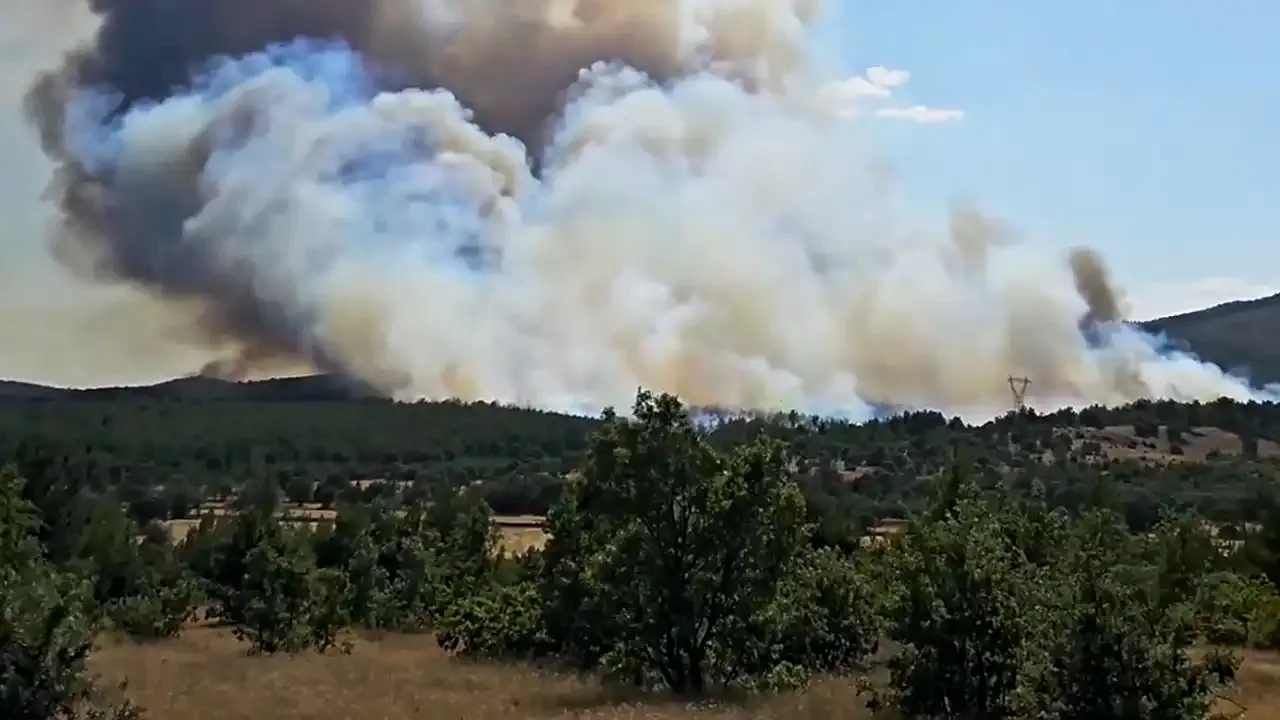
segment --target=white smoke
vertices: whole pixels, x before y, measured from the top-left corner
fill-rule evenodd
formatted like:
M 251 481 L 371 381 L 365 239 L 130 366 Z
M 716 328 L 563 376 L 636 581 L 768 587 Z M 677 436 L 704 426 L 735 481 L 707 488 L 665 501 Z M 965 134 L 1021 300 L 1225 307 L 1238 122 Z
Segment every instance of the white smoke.
M 884 100 L 907 76 L 880 67 L 853 81 L 822 76 L 802 59 L 813 9 L 780 2 L 689 3 L 686 64 L 697 67 L 708 46 L 740 38 L 745 17 L 756 30 L 754 55 L 735 50 L 733 67 L 714 64 L 663 85 L 626 66 L 603 64 L 584 70 L 547 148 L 528 149 L 507 136 L 490 136 L 470 122 L 468 111 L 446 91 L 367 92 L 359 81 L 360 60 L 344 48 L 306 44 L 223 64 L 195 90 L 105 121 L 100 97 L 90 94 L 70 106 L 69 148 L 88 169 L 111 174 L 114 186 L 165 207 L 166 193 L 196 192 L 200 210 L 184 222 L 182 237 L 287 322 L 301 349 L 402 399 L 461 397 L 560 408 L 628 405 L 638 387 L 670 391 L 699 406 L 857 410 L 873 403 L 997 413 L 1009 407 L 1009 375 L 1030 377 L 1033 404 L 1117 403 L 1143 396 L 1196 399 L 1260 397 L 1245 383 L 1187 357 L 1164 355 L 1132 328 L 1108 325 L 1091 344 L 1078 327 L 1087 310 L 1066 257 L 1044 257 L 1013 243 L 979 212 L 958 209 L 951 228 L 919 228 L 894 212 L 894 188 L 864 144 L 864 125 L 880 115 L 931 121 L 959 119 L 956 111 L 885 107 Z M 432 11 L 459 24 L 477 15 L 435 2 Z M 164 183 L 195 165 L 195 187 L 167 189 Z M 567 27 L 574 14 L 562 9 L 551 20 Z M 732 15 L 737 35 L 725 36 L 726 13 Z

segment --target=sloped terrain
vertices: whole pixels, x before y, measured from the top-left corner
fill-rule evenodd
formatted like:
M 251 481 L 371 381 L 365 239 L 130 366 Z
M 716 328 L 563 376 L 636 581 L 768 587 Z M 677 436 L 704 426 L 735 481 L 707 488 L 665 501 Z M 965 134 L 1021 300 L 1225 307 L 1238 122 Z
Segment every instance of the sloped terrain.
M 1255 300 L 1229 303 L 1198 311 L 1149 321 L 1141 324 L 1144 329 L 1167 336 L 1172 346 L 1193 352 L 1199 357 L 1245 377 L 1260 385 L 1280 383 L 1280 294 Z

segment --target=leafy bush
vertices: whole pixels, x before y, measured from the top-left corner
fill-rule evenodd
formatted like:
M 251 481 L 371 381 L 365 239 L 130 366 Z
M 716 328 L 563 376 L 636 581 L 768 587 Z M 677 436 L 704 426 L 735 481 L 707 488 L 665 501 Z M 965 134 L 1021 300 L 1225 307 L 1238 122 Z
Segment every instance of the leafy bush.
M 1197 631 L 1211 644 L 1224 646 L 1239 646 L 1271 650 L 1280 646 L 1280 592 L 1266 580 L 1230 572 L 1217 572 L 1210 575 L 1201 583 L 1196 602 L 1196 615 Z
M 1212 651 L 1195 660 L 1190 652 L 1200 637 L 1197 606 L 1208 560 L 1180 520 L 1162 523 L 1151 540 L 1132 535 L 1117 516 L 1105 510 L 1091 510 L 1070 524 L 1061 515 L 1044 516 L 1042 506 L 986 500 L 962 472 L 956 471 L 934 515 L 914 524 L 893 552 L 896 594 L 890 636 L 903 647 L 891 661 L 891 687 L 876 700 L 911 717 L 1167 720 L 1203 718 L 1215 692 L 1233 677 L 1235 658 Z
M 1051 645 L 1052 658 L 1047 686 L 1040 706 L 1067 720 L 1148 718 L 1152 720 L 1203 720 L 1218 688 L 1233 677 L 1236 660 L 1228 655 L 1212 652 L 1197 661 L 1189 652 L 1199 639 L 1194 601 L 1200 578 L 1176 574 L 1182 589 L 1173 594 L 1164 584 L 1170 562 L 1180 562 L 1178 553 L 1162 555 L 1154 568 L 1144 560 L 1141 544 L 1110 512 L 1094 511 L 1082 518 L 1060 571 L 1065 582 L 1059 584 L 1062 593 L 1048 618 L 1058 640 Z
M 909 717 L 1009 718 L 1026 716 L 1036 701 L 1032 695 L 1045 659 L 1040 614 L 1028 610 L 1046 605 L 1045 573 L 1029 562 L 1014 540 L 1015 532 L 1004 514 L 980 498 L 972 484 L 958 484 L 944 494 L 943 504 L 933 518 L 913 524 L 890 556 L 896 577 L 889 638 L 902 646 L 890 661 L 890 686 L 876 704 L 893 706 Z
M 782 587 L 764 625 L 769 633 L 770 662 L 779 665 L 786 664 L 804 671 L 805 682 L 812 673 L 842 674 L 861 669 L 869 657 L 876 652 L 884 628 L 883 613 L 885 600 L 883 589 L 872 581 L 874 574 L 869 565 L 873 560 L 865 555 L 848 556 L 832 547 L 805 552 Z
M 128 586 L 126 596 L 107 604 L 107 615 L 114 627 L 139 640 L 152 641 L 176 637 L 193 617 L 201 595 L 197 584 L 178 560 L 172 547 L 166 542 L 162 544 L 156 539 L 146 538 L 138 549 L 141 570 Z
M 195 600 L 198 595 L 192 582 L 177 579 L 173 584 L 162 585 L 150 588 L 143 592 L 114 602 L 108 608 L 107 613 L 112 625 L 135 639 L 151 641 L 178 637 L 185 624 L 195 615 Z
M 442 616 L 436 634 L 438 644 L 446 650 L 477 659 L 532 659 L 546 654 L 550 646 L 542 616 L 542 602 L 533 583 L 525 581 L 509 584 L 496 584 L 479 593 L 453 603 Z
M 640 686 L 662 685 L 679 693 L 700 693 L 714 686 L 775 687 L 803 682 L 814 672 L 842 672 L 856 666 L 875 648 L 876 629 L 871 591 L 851 561 L 833 550 L 812 552 L 804 502 L 780 444 L 762 439 L 726 456 L 715 450 L 674 397 L 640 394 L 632 421 L 608 413 L 581 479 L 570 486 L 549 518 L 550 542 L 539 560 L 527 562 L 531 580 L 508 585 L 454 604 L 441 637 L 445 647 L 481 657 L 556 654 L 576 664 Z
M 340 609 L 347 590 L 344 577 L 338 571 L 318 569 L 304 537 L 284 530 L 265 535 L 262 543 L 252 548 L 245 560 L 245 576 L 232 605 L 240 620 L 233 628 L 237 637 L 250 643 L 251 651 L 257 653 L 298 652 L 309 649 L 325 651 L 338 645 L 337 635 L 345 625 L 345 615 Z
M 86 715 L 123 720 L 139 717 L 136 707 L 104 703 L 86 671 L 86 661 L 101 623 L 93 598 L 93 580 L 53 568 L 43 558 L 34 534 L 41 524 L 34 506 L 22 499 L 23 481 L 10 469 L 0 470 L 0 716 L 8 720 L 49 720 L 77 718 Z

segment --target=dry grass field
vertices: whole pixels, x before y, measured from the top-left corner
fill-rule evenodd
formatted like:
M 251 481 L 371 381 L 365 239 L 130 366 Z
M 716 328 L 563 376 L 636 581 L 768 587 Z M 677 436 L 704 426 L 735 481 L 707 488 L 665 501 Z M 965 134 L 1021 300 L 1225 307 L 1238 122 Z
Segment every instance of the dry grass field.
M 1183 437 L 1181 443 L 1183 450 L 1180 454 L 1172 453 L 1166 428 L 1162 425 L 1156 438 L 1138 438 L 1132 425 L 1122 426 L 1112 426 L 1097 430 L 1085 428 L 1077 430 L 1077 443 L 1091 440 L 1099 442 L 1109 457 L 1119 460 L 1136 460 L 1162 464 L 1193 462 L 1202 462 L 1216 455 L 1237 456 L 1242 453 L 1242 441 L 1238 435 L 1218 428 L 1206 427 L 1191 428 Z M 1258 457 L 1262 459 L 1280 459 L 1280 444 L 1264 439 L 1258 441 Z
M 820 681 L 805 692 L 769 697 L 746 704 L 724 702 L 702 706 L 612 692 L 587 681 L 521 667 L 470 664 L 450 658 L 427 636 L 389 636 L 376 640 L 357 640 L 352 654 L 251 657 L 227 630 L 197 626 L 178 639 L 150 645 L 109 638 L 91 660 L 92 668 L 107 684 L 127 681 L 126 694 L 145 709 L 152 720 L 308 719 L 313 720 L 407 720 L 411 718 L 474 720 L 530 718 L 673 719 L 677 718 L 807 720 L 870 718 L 850 681 Z M 1217 710 L 1227 717 L 1255 720 L 1280 720 L 1280 654 L 1248 653 L 1233 702 L 1221 701 Z
M 540 548 L 546 541 L 542 518 L 538 516 L 494 516 L 493 521 L 498 531 L 501 551 L 514 556 L 532 548 Z M 336 518 L 336 511 L 322 509 L 318 506 L 288 506 L 283 514 L 287 522 L 315 524 Z M 181 541 L 201 523 L 198 516 L 164 522 L 171 540 L 176 543 Z M 208 504 L 199 509 L 196 514 L 200 516 L 206 514 L 223 515 L 228 512 L 224 505 Z
M 110 639 L 91 659 L 93 669 L 107 684 L 128 680 L 126 694 L 155 720 L 307 719 L 312 720 L 473 720 L 541 718 L 705 718 L 712 720 L 735 718 L 819 719 L 868 717 L 850 682 L 821 682 L 805 693 L 770 698 L 749 706 L 727 703 L 710 707 L 691 707 L 686 703 L 628 697 L 582 680 L 543 673 L 527 668 L 477 665 L 449 658 L 429 636 L 388 636 L 377 641 L 357 641 L 352 654 L 250 657 L 227 630 L 198 626 L 176 640 L 147 645 Z
M 500 548 L 506 555 L 517 555 L 531 549 L 541 549 L 546 542 L 547 536 L 544 530 L 544 523 L 545 519 L 539 516 L 494 516 L 493 521 L 498 531 Z

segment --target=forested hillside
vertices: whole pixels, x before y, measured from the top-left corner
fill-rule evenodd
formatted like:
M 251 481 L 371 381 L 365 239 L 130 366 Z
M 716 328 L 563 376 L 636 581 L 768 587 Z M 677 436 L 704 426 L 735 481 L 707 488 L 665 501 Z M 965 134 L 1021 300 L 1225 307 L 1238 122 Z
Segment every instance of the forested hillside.
M 1233 302 L 1194 312 L 1149 321 L 1141 324 L 1144 329 L 1167 336 L 1173 346 L 1190 350 L 1202 359 L 1249 378 L 1257 385 L 1280 383 L 1280 294 L 1256 300 Z
M 501 514 L 542 515 L 555 500 L 565 477 L 579 468 L 599 420 L 481 403 L 396 403 L 373 399 L 358 401 L 232 402 L 202 397 L 159 401 L 146 394 L 116 397 L 103 391 L 90 401 L 31 399 L 0 402 L 0 456 L 12 458 L 29 479 L 56 472 L 91 493 L 110 494 L 126 504 L 138 521 L 188 517 L 204 499 L 230 497 L 250 478 L 266 478 L 277 484 L 291 501 L 326 506 L 399 494 L 419 498 L 438 482 L 466 488 Z M 1225 401 L 1209 404 L 1144 402 L 1122 408 L 1011 415 L 974 428 L 931 412 L 913 413 L 860 425 L 797 415 L 726 420 L 711 433 L 713 442 L 726 447 L 764 432 L 789 444 L 807 490 L 830 509 L 831 521 L 854 529 L 919 508 L 931 494 L 932 478 L 957 449 L 1008 487 L 1023 488 L 1033 479 L 1043 482 L 1052 503 L 1075 508 L 1098 478 L 1110 478 L 1129 521 L 1139 528 L 1153 523 L 1161 504 L 1190 504 L 1218 522 L 1239 523 L 1249 519 L 1250 501 L 1271 479 L 1271 458 L 1280 455 L 1280 410 L 1270 405 L 1243 405 Z

